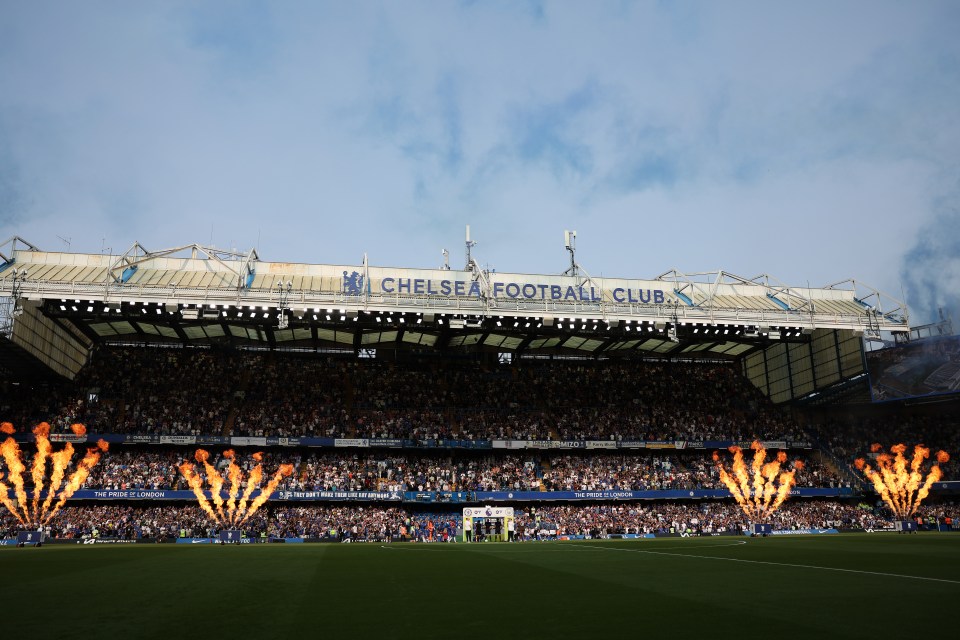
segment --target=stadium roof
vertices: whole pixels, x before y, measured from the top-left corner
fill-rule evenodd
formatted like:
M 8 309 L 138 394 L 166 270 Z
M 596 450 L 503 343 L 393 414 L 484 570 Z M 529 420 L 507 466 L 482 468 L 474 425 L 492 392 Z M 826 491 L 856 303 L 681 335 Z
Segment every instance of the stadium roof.
M 20 307 L 34 309 L 48 321 L 85 342 L 175 341 L 188 344 L 225 343 L 279 348 L 284 347 L 360 349 L 377 348 L 485 349 L 514 352 L 599 354 L 737 358 L 774 340 L 803 342 L 816 329 L 849 330 L 863 334 L 910 331 L 905 305 L 852 279 L 818 288 L 788 286 L 767 275 L 746 278 L 726 272 L 686 273 L 673 269 L 651 279 L 592 278 L 588 275 L 539 275 L 484 272 L 474 265 L 469 270 L 409 269 L 355 265 L 329 265 L 263 261 L 255 250 L 236 252 L 193 244 L 155 252 L 136 242 L 121 256 L 43 251 L 17 237 L 0 245 L 0 294 L 20 298 Z

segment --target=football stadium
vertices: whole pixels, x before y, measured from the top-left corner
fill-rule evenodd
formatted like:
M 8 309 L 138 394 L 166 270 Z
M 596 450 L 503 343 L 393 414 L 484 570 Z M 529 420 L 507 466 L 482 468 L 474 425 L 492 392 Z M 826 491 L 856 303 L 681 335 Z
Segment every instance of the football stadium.
M 0 292 L 6 299 L 0 348 L 2 459 L 0 470 L 0 551 L 9 637 L 180 636 L 186 633 L 275 637 L 292 633 L 408 637 L 497 634 L 560 638 L 625 633 L 744 634 L 863 636 L 940 627 L 943 608 L 960 597 L 957 456 L 960 452 L 960 344 L 949 321 L 913 328 L 903 303 L 852 279 L 815 288 L 790 286 L 771 277 L 670 271 L 648 278 L 593 278 L 576 261 L 573 236 L 566 234 L 571 267 L 561 275 L 485 271 L 472 256 L 468 228 L 463 268 L 424 269 L 293 263 L 195 244 L 154 251 L 136 242 L 121 255 L 48 252 L 17 236 L 0 246 Z

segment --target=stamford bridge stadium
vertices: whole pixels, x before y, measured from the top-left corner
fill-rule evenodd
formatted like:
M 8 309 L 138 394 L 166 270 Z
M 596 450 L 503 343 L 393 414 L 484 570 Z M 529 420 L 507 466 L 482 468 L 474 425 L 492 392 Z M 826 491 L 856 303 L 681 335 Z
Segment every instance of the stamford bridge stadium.
M 593 278 L 573 260 L 565 274 L 522 274 L 484 271 L 468 253 L 464 269 L 401 269 L 367 264 L 333 265 L 265 261 L 253 250 L 244 253 L 193 244 L 154 252 L 137 242 L 121 255 L 45 252 L 19 237 L 0 245 L 0 294 L 6 298 L 0 354 L 2 420 L 16 428 L 11 436 L 28 460 L 35 445 L 31 427 L 47 421 L 52 443 L 106 442 L 110 446 L 62 511 L 45 525 L 54 539 L 205 538 L 219 528 L 200 511 L 180 466 L 200 447 L 211 452 L 211 468 L 225 471 L 237 459 L 261 452 L 265 469 L 292 464 L 260 512 L 244 525 L 249 534 L 293 540 L 463 536 L 463 513 L 478 506 L 515 512 L 518 529 L 566 535 L 645 535 L 740 531 L 746 523 L 717 474 L 711 453 L 758 441 L 801 462 L 792 496 L 775 517 L 774 527 L 787 530 L 857 529 L 891 526 L 892 517 L 851 463 L 877 442 L 905 441 L 957 452 L 957 393 L 949 389 L 927 401 L 873 402 L 867 344 L 884 344 L 893 355 L 917 337 L 904 304 L 852 279 L 819 287 L 785 285 L 769 275 L 742 277 L 726 272 L 688 273 L 673 269 L 647 279 Z M 919 516 L 937 524 L 950 515 L 958 484 L 950 461 Z M 0 517 L 0 538 L 15 537 L 17 518 Z M 950 367 L 926 378 L 950 379 Z M 85 435 L 69 430 L 77 422 L 87 425 Z

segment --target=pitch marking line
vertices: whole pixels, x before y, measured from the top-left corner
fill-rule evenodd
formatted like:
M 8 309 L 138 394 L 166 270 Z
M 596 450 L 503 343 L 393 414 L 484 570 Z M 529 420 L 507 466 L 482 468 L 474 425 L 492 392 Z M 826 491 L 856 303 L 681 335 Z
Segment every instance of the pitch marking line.
M 519 548 L 499 545 L 508 543 L 493 543 L 489 545 L 484 543 L 479 543 L 471 549 L 478 550 L 488 549 L 492 553 L 516 554 L 521 553 L 539 553 L 551 548 L 558 553 L 561 547 L 566 547 L 571 545 L 551 541 L 542 543 L 530 543 L 536 544 L 538 548 Z M 402 551 L 411 551 L 434 552 L 435 547 L 448 548 L 446 543 L 412 546 L 396 546 L 392 544 L 381 544 L 379 548 Z M 702 545 L 697 545 L 696 549 L 739 546 L 748 543 L 744 541 L 736 541 L 731 543 Z M 689 546 L 671 546 L 659 548 L 663 549 L 689 549 Z M 584 546 L 597 549 L 606 548 L 579 544 L 575 546 Z M 611 548 L 609 550 L 628 550 Z M 459 543 L 454 548 L 460 547 Z M 520 543 L 524 545 L 529 543 Z
M 953 584 L 960 584 L 960 581 L 945 579 L 890 573 L 819 566 L 744 559 L 688 554 L 665 553 L 658 551 L 634 549 L 627 549 L 615 547 L 604 547 L 591 545 L 569 544 L 567 546 L 579 548 L 609 551 L 618 551 L 680 557 L 684 557 L 715 560 L 745 563 L 821 570 L 839 572 L 852 573 L 939 582 Z
M 400 551 L 429 552 L 440 553 L 439 549 L 447 548 L 452 549 L 459 548 L 466 543 L 451 545 L 445 543 L 427 544 L 418 544 L 415 546 L 406 546 L 408 543 L 399 543 L 397 544 L 381 544 L 380 548 L 389 550 Z M 472 548 L 478 550 L 485 548 L 489 549 L 491 552 L 513 554 L 522 553 L 535 553 L 542 552 L 546 547 L 522 549 L 516 548 L 512 549 L 506 546 L 498 548 L 493 546 L 493 544 L 488 545 L 481 543 Z M 554 546 L 555 551 L 560 552 L 559 548 Z M 506 545 L 508 543 L 493 543 Z

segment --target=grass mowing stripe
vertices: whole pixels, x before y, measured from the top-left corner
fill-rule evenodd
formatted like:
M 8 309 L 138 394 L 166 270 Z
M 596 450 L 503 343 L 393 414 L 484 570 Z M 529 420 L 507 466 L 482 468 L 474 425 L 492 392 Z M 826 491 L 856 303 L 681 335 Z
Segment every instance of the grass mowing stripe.
M 628 541 L 406 545 L 354 544 L 332 545 L 207 545 L 51 546 L 40 549 L 0 548 L 0 574 L 5 578 L 3 637 L 90 638 L 178 638 L 187 634 L 205 637 L 381 637 L 393 640 L 484 636 L 491 632 L 554 640 L 619 637 L 624 635 L 742 637 L 761 627 L 781 637 L 877 638 L 891 632 L 891 612 L 948 610 L 960 592 L 960 536 L 854 536 L 838 536 L 727 540 L 705 538 Z M 736 562 L 677 562 L 676 555 Z M 636 551 L 635 555 L 599 553 L 611 549 Z
M 880 572 L 798 564 L 712 556 L 706 556 L 682 553 L 668 553 L 661 551 L 642 550 L 579 544 L 565 545 L 577 548 L 610 551 L 617 551 L 657 555 L 695 558 L 765 565 L 789 567 L 871 575 L 956 584 L 960 584 L 960 581 L 937 578 Z

